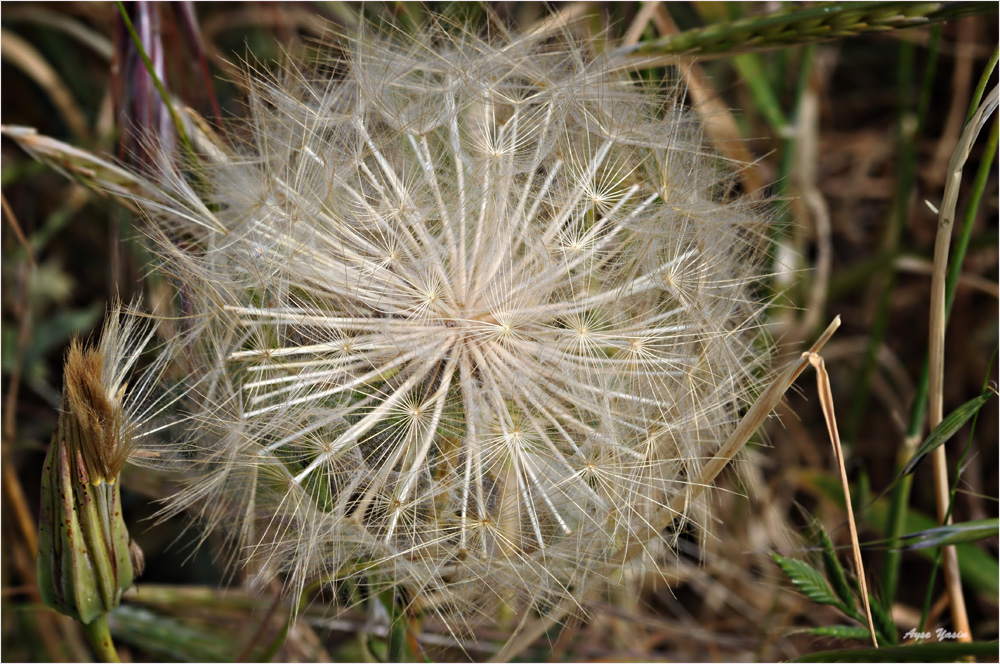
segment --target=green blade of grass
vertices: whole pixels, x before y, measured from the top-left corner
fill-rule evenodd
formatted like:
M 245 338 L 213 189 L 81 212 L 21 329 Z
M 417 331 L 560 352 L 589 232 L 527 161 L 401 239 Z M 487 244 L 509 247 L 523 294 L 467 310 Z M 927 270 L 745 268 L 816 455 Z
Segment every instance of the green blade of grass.
M 887 644 L 894 645 L 898 643 L 898 631 L 892 618 L 890 610 L 880 602 L 877 598 L 870 594 L 869 597 L 869 604 L 871 608 L 873 622 L 879 638 L 878 641 L 881 644 Z
M 965 255 L 969 246 L 975 219 L 993 167 L 998 145 L 998 123 L 1000 119 L 995 117 L 982 154 L 980 163 L 968 195 L 968 200 L 962 223 L 962 227 L 956 240 L 954 250 L 954 259 L 949 267 L 946 288 L 946 311 L 950 315 Z
M 1000 588 L 1000 563 L 989 554 L 973 544 L 957 544 L 961 575 L 966 584 L 995 602 Z M 836 477 L 822 472 L 806 472 L 802 478 L 803 484 L 824 499 L 832 502 L 842 508 L 844 503 L 839 481 Z M 864 513 L 869 527 L 881 534 L 888 533 L 889 524 L 889 498 L 879 498 L 869 505 Z M 936 519 L 914 509 L 904 511 L 903 532 L 915 532 L 933 529 L 939 525 Z M 920 549 L 915 552 L 925 558 L 933 560 L 935 553 L 935 549 Z
M 966 125 L 971 120 L 980 104 L 993 72 L 996 67 L 1000 53 L 1000 46 L 996 46 L 982 74 L 972 97 L 970 105 L 965 120 Z
M 790 660 L 794 662 L 915 662 L 956 661 L 967 656 L 980 657 L 996 657 L 998 642 L 980 642 L 972 643 L 940 642 L 903 646 L 893 646 L 878 648 L 863 648 L 829 651 L 814 653 Z
M 758 54 L 745 54 L 732 57 L 732 64 L 749 88 L 757 108 L 766 119 L 775 133 L 780 136 L 789 123 L 767 76 L 764 62 Z
M 996 537 L 1000 531 L 1000 520 L 993 518 L 952 524 L 905 535 L 901 538 L 904 550 L 915 550 L 976 541 L 991 537 Z
M 992 396 L 994 392 L 988 391 L 968 401 L 956 409 L 945 418 L 923 442 L 918 448 L 903 469 L 901 474 L 906 475 L 912 474 L 916 467 L 926 456 L 946 442 L 970 419 L 979 411 Z
M 846 640 L 857 640 L 870 641 L 870 631 L 866 627 L 843 625 L 835 625 L 833 626 L 826 626 L 809 628 L 801 631 L 804 633 L 816 636 L 841 639 Z
M 162 657 L 169 661 L 196 662 L 217 662 L 232 661 L 237 651 L 238 644 L 230 640 L 216 628 L 197 628 L 170 617 L 142 608 L 123 604 L 109 614 L 110 628 L 116 639 L 134 646 L 152 655 Z
M 996 4 L 983 2 L 957 3 L 901 2 L 858 2 L 852 3 L 824 2 L 804 8 L 796 4 L 776 12 L 719 23 L 644 42 L 621 52 L 625 53 L 654 54 L 697 54 L 701 56 L 723 56 L 830 40 L 863 34 L 931 24 L 963 16 L 988 13 L 996 10 Z
M 827 577 L 833 589 L 845 607 L 850 611 L 856 610 L 856 603 L 854 595 L 847 580 L 846 574 L 836 554 L 832 542 L 824 529 L 819 530 L 823 561 Z M 865 629 L 866 636 L 869 630 Z
M 935 29 L 932 34 L 919 102 L 917 108 L 916 129 L 908 143 L 902 134 L 905 117 L 906 100 L 901 95 L 900 104 L 900 141 L 901 161 L 904 165 L 898 181 L 895 200 L 896 237 L 891 249 L 892 255 L 888 264 L 892 263 L 900 247 L 908 203 L 912 190 L 915 176 L 916 140 L 920 136 L 930 103 L 940 41 L 940 29 Z M 890 512 L 889 536 L 899 536 L 903 531 L 903 522 L 909 500 L 911 480 L 905 479 L 893 494 Z M 894 550 L 888 552 L 883 563 L 883 592 L 890 603 L 894 598 L 897 590 L 902 554 Z M 867 379 L 861 383 L 861 391 L 853 406 L 850 432 L 858 432 L 866 403 L 860 397 L 867 397 Z M 875 342 L 881 343 L 881 336 L 870 343 L 861 379 L 870 377 L 878 347 Z M 877 316 L 875 329 L 884 332 L 888 316 L 888 293 L 884 291 Z M 905 441 L 900 456 L 906 457 L 911 453 Z M 926 391 L 922 399 L 918 397 L 914 403 L 923 404 L 926 400 Z M 892 282 L 893 278 L 891 271 L 887 278 Z

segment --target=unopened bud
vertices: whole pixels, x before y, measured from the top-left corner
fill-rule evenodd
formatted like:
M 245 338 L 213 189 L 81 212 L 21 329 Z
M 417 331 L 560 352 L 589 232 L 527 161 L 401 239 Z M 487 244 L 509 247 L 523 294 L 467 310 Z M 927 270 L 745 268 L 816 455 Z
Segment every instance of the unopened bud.
M 132 409 L 126 401 L 126 375 L 150 337 L 140 341 L 131 318 L 122 325 L 118 305 L 109 313 L 100 346 L 84 349 L 74 340 L 67 355 L 60 415 L 43 469 L 37 569 L 41 595 L 45 604 L 86 624 L 107 613 L 119 604 L 123 591 L 131 586 L 141 553 L 132 545 L 122 512 L 118 476 L 135 442 L 137 427 Z
M 129 554 L 129 535 L 122 515 L 119 483 L 107 481 L 97 483 L 87 468 L 81 447 L 83 443 L 80 429 L 72 411 L 63 411 L 46 458 L 42 479 L 42 499 L 37 570 L 42 599 L 50 607 L 86 623 L 112 610 L 119 602 L 123 591 L 133 584 L 133 568 Z

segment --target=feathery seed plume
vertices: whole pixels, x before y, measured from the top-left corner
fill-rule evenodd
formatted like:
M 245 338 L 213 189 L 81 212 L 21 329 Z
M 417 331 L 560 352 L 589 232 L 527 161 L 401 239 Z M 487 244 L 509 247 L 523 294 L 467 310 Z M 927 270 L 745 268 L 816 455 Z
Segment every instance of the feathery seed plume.
M 248 113 L 238 146 L 194 132 L 204 154 L 183 174 L 167 175 L 146 203 L 167 269 L 180 286 L 200 403 L 183 454 L 191 482 L 168 509 L 199 511 L 208 527 L 233 533 L 235 554 L 265 581 L 280 573 L 296 592 L 315 579 L 334 582 L 363 577 L 368 587 L 396 586 L 422 608 L 470 615 L 502 602 L 526 600 L 538 606 L 584 592 L 609 574 L 606 563 L 691 490 L 700 468 L 732 431 L 768 357 L 756 323 L 762 307 L 752 293 L 766 221 L 751 202 L 728 199 L 728 180 L 676 90 L 640 83 L 619 63 L 561 31 L 483 40 L 471 35 L 377 36 L 343 40 L 310 63 L 289 65 L 282 74 L 248 76 Z M 703 494 L 675 518 L 702 526 L 706 515 Z

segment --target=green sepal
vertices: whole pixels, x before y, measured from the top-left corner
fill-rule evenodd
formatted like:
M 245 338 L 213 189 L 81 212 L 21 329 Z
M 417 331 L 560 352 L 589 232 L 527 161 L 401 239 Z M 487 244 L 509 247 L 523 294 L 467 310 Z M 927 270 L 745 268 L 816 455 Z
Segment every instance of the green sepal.
M 80 432 L 72 415 L 63 411 L 47 455 L 43 470 L 37 575 L 41 597 L 46 605 L 85 624 L 110 611 L 119 604 L 122 592 L 133 584 L 133 569 L 129 553 L 129 536 L 121 510 L 120 487 L 118 483 L 91 483 L 80 450 Z

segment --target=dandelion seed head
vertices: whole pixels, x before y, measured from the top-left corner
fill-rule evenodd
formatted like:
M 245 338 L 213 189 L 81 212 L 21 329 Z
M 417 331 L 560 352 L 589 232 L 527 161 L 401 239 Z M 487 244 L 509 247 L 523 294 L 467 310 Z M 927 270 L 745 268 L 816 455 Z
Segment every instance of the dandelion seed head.
M 187 247 L 164 241 L 167 268 L 189 288 L 201 406 L 188 439 L 191 482 L 169 508 L 199 510 L 211 527 L 232 531 L 235 555 L 266 581 L 277 572 L 298 592 L 316 578 L 332 582 L 363 575 L 372 586 L 398 584 L 422 607 L 471 617 L 497 599 L 543 604 L 565 596 L 577 597 L 607 574 L 606 563 L 688 490 L 699 469 L 732 431 L 768 357 L 756 323 L 761 307 L 752 293 L 766 220 L 748 203 L 726 198 L 719 168 L 676 90 L 643 85 L 591 46 L 561 33 L 483 41 L 471 36 L 368 37 L 344 41 L 311 64 L 290 64 L 281 75 L 250 74 L 244 143 L 197 165 L 203 181 L 195 188 L 178 176 L 164 184 L 170 200 L 154 211 Z M 692 503 L 676 519 L 692 518 L 705 510 Z

